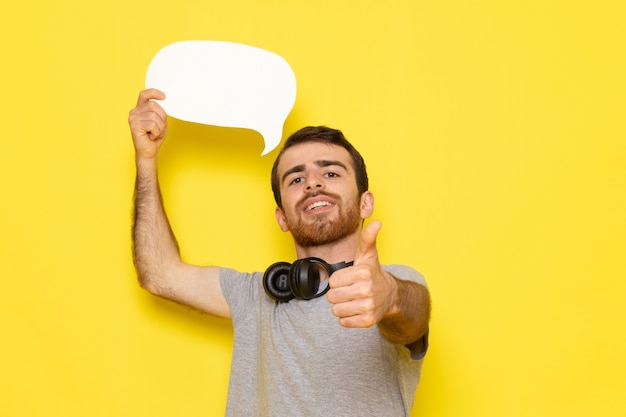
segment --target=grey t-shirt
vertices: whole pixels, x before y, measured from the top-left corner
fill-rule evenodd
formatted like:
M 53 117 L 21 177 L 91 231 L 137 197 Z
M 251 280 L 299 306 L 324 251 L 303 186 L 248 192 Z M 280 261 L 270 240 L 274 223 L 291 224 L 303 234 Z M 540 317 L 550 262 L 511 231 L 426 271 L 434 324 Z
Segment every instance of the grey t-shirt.
M 226 416 L 295 416 L 299 417 L 316 416 L 324 417 L 357 416 L 409 416 L 418 383 L 427 342 L 423 342 L 423 351 L 411 353 L 407 347 L 392 344 L 382 337 L 376 325 L 366 329 L 350 329 L 340 326 L 325 296 L 309 300 L 295 299 L 285 303 L 277 303 L 265 294 L 262 283 L 263 273 L 248 274 L 225 268 L 220 271 L 220 281 L 223 293 L 231 309 L 234 332 L 234 342 Z M 401 265 L 389 265 L 383 267 L 396 277 L 425 284 L 424 278 L 412 268 Z

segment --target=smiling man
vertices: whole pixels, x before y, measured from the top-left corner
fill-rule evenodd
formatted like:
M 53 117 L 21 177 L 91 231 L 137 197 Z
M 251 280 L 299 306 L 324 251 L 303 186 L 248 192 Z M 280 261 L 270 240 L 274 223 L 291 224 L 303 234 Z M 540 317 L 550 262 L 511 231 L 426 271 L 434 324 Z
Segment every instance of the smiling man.
M 320 138 L 327 136 L 330 142 L 333 135 L 338 133 L 331 129 L 320 127 L 307 127 L 293 134 L 290 140 L 277 159 L 272 172 L 272 185 L 277 202 L 276 217 L 282 230 L 291 232 L 295 242 L 299 257 L 312 256 L 307 254 L 308 248 L 319 247 L 336 242 L 357 231 L 361 223 L 361 219 L 369 215 L 361 210 L 371 210 L 373 202 L 371 193 L 364 189 L 358 189 L 355 179 L 355 169 L 350 161 L 351 157 L 346 149 L 338 145 L 322 142 Z M 342 255 L 331 250 L 333 257 Z M 306 154 L 306 161 L 301 157 Z
M 188 265 L 181 260 L 179 249 L 163 208 L 157 173 L 157 157 L 167 131 L 167 115 L 156 101 L 165 98 L 161 91 L 150 89 L 140 93 L 137 105 L 130 113 L 129 122 L 135 148 L 137 169 L 133 234 L 133 253 L 140 285 L 152 293 L 217 316 L 232 318 L 235 336 L 226 415 L 234 416 L 409 416 L 427 347 L 430 300 L 424 278 L 411 267 L 400 265 L 380 265 L 375 241 L 382 224 L 376 220 L 363 227 L 364 220 L 373 214 L 374 196 L 368 189 L 368 179 L 363 158 L 338 130 L 325 127 L 307 127 L 289 136 L 274 164 L 271 182 L 277 205 L 275 215 L 281 230 L 292 233 L 298 258 L 293 264 L 277 263 L 264 272 L 244 273 L 225 267 Z M 317 291 L 327 285 L 327 291 Z

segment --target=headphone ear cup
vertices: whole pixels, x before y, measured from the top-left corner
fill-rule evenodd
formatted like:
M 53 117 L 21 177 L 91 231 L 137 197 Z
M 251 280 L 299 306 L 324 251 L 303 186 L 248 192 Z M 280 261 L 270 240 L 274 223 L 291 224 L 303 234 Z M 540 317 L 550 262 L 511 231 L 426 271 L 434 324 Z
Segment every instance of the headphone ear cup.
M 297 298 L 308 300 L 315 298 L 318 294 L 320 282 L 319 263 L 316 258 L 302 258 L 294 262 L 290 269 L 289 278 L 289 282 L 293 295 Z
M 286 302 L 294 298 L 294 295 L 291 290 L 289 280 L 291 264 L 284 262 L 278 262 L 271 265 L 264 274 L 263 281 L 264 290 L 269 297 L 279 302 Z

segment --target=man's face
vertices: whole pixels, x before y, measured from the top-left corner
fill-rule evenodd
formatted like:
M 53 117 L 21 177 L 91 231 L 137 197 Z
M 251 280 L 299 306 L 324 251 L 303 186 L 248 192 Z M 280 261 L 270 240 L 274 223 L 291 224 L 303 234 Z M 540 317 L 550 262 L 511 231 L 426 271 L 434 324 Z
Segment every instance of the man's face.
M 281 157 L 277 169 L 283 209 L 277 209 L 276 214 L 278 222 L 282 230 L 291 232 L 296 243 L 304 247 L 318 246 L 336 241 L 355 232 L 359 228 L 363 218 L 361 198 L 358 194 L 354 171 L 349 153 L 342 147 L 324 143 L 309 142 L 293 146 L 285 151 Z

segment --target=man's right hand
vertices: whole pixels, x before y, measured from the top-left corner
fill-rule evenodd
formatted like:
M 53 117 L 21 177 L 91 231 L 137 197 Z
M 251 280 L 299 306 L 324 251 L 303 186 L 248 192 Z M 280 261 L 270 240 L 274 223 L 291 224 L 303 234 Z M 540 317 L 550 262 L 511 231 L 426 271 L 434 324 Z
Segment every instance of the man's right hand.
M 137 162 L 142 161 L 156 160 L 161 145 L 165 139 L 167 132 L 167 115 L 164 110 L 155 100 L 161 100 L 165 99 L 165 94 L 157 89 L 148 89 L 140 92 L 136 107 L 130 111 L 128 120 L 135 148 Z

